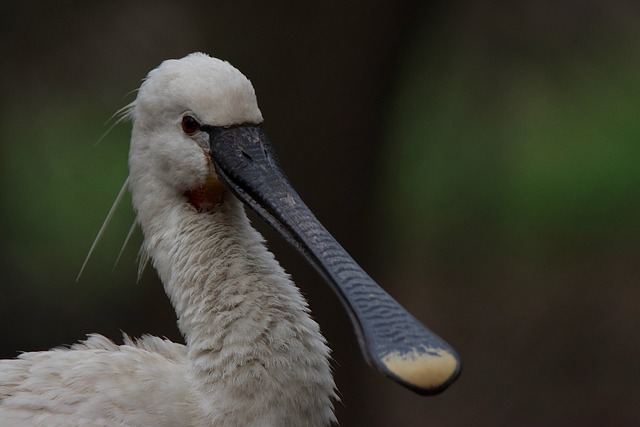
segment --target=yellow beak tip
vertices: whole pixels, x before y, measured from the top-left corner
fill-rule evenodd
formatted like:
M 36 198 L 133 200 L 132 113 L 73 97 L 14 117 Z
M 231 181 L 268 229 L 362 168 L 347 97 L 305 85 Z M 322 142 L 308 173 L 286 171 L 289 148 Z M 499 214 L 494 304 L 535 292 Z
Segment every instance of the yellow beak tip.
M 416 389 L 422 390 L 427 394 L 435 394 L 445 389 L 458 375 L 460 371 L 460 364 L 458 358 L 454 355 L 443 349 L 429 349 L 425 351 L 420 351 L 414 349 L 410 352 L 402 354 L 398 352 L 391 353 L 382 358 L 382 361 L 390 373 L 394 375 L 399 379 Z

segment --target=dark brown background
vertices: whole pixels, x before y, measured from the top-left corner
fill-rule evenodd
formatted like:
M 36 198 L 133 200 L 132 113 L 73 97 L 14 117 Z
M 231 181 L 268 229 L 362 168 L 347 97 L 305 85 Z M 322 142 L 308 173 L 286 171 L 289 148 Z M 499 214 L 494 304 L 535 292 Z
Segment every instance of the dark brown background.
M 314 271 L 258 221 L 273 250 L 303 290 L 334 351 L 334 369 L 342 400 L 336 411 L 342 425 L 398 426 L 529 425 L 565 426 L 636 425 L 640 422 L 640 311 L 639 268 L 640 206 L 640 9 L 634 1 L 459 1 L 445 2 L 387 1 L 253 3 L 234 0 L 215 2 L 17 2 L 3 6 L 1 22 L 0 111 L 0 353 L 4 357 L 74 342 L 95 331 L 119 340 L 121 330 L 133 335 L 151 333 L 179 340 L 172 311 L 150 267 L 136 285 L 138 234 L 114 269 L 113 264 L 133 217 L 127 203 L 121 207 L 78 284 L 74 277 L 125 177 L 129 125 L 119 125 L 96 144 L 109 125 L 104 122 L 127 102 L 145 74 L 163 60 L 200 50 L 230 61 L 253 81 L 264 116 L 266 129 L 293 184 L 330 231 L 375 278 L 416 315 L 456 347 L 464 360 L 461 379 L 440 397 L 422 398 L 397 386 L 365 366 L 346 316 Z

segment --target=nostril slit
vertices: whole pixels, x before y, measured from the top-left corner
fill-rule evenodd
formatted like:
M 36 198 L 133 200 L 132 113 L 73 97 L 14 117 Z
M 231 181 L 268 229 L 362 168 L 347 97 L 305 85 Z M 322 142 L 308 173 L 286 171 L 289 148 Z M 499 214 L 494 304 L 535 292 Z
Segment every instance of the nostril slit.
M 251 155 L 250 155 L 246 152 L 243 150 L 241 150 L 242 155 L 247 159 L 249 160 L 253 160 Z

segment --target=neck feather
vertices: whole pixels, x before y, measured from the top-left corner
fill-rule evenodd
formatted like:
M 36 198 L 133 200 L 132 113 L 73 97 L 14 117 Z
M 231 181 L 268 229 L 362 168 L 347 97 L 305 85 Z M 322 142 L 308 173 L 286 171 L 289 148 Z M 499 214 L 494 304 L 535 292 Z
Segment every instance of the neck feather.
M 183 196 L 175 195 L 157 212 L 144 212 L 144 204 L 138 204 L 138 217 L 145 235 L 145 246 L 176 310 L 179 326 L 188 346 L 189 371 L 200 392 L 199 406 L 206 411 L 210 421 L 218 419 L 221 425 L 254 418 L 256 425 L 325 425 L 334 420 L 332 402 L 336 397 L 328 360 L 329 350 L 316 322 L 310 318 L 306 302 L 285 272 L 266 248 L 262 236 L 252 228 L 240 202 L 227 191 L 221 204 L 212 212 L 199 213 Z

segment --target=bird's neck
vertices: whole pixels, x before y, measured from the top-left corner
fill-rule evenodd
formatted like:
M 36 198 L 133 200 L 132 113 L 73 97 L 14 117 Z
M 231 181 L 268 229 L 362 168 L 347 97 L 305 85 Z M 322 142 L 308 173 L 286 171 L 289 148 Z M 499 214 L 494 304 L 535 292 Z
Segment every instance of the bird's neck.
M 258 425 L 324 425 L 333 420 L 331 400 L 335 398 L 334 385 L 328 362 L 329 351 L 316 323 L 310 317 L 305 300 L 290 279 L 265 246 L 262 236 L 251 227 L 240 202 L 227 191 L 221 204 L 212 211 L 199 212 L 183 197 L 151 215 L 138 209 L 138 216 L 145 235 L 145 246 L 176 310 L 179 327 L 187 343 L 191 375 L 199 388 L 200 406 L 209 410 L 209 416 L 231 422 L 237 416 L 242 417 L 242 423 L 254 416 Z

